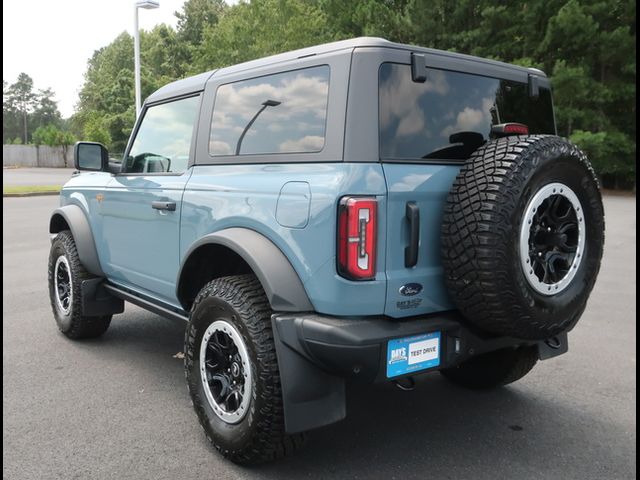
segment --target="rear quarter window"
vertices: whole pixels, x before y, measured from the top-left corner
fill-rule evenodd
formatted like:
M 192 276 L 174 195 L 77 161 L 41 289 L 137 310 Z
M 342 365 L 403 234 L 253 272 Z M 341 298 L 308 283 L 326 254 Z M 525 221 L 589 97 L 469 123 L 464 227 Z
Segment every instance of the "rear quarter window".
M 410 65 L 383 63 L 379 72 L 379 135 L 381 159 L 409 159 L 413 160 L 426 159 L 463 160 L 488 139 L 492 124 L 515 122 L 526 124 L 532 134 L 541 133 L 554 134 L 555 130 L 551 94 L 548 89 L 541 87 L 539 97 L 529 97 L 527 84 L 465 73 L 427 68 L 427 81 L 423 83 L 412 82 Z
M 328 100 L 330 67 L 326 65 L 269 75 L 222 85 L 217 90 L 212 117 L 209 146 L 209 153 L 214 156 L 299 153 L 319 152 L 324 148 Z

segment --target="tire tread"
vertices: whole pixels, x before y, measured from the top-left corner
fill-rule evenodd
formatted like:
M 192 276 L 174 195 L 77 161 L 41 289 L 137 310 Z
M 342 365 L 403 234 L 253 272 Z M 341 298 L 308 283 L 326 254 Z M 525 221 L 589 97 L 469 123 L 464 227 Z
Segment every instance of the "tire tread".
M 473 153 L 460 170 L 449 193 L 444 210 L 441 234 L 441 251 L 447 287 L 457 307 L 469 321 L 485 331 L 527 339 L 548 338 L 576 324 L 596 279 L 600 257 L 594 273 L 585 288 L 584 304 L 576 306 L 574 315 L 548 321 L 541 321 L 521 298 L 513 276 L 510 256 L 511 242 L 519 220 L 515 219 L 516 206 L 526 191 L 527 183 L 543 158 L 574 158 L 585 172 L 585 185 L 595 191 L 590 206 L 603 218 L 602 202 L 595 173 L 583 152 L 570 142 L 552 135 L 533 135 L 529 136 L 510 136 L 490 141 Z M 604 243 L 604 228 L 599 242 Z
M 80 261 L 72 234 L 68 229 L 58 233 L 52 243 L 48 266 L 48 274 L 51 306 L 57 321 L 59 330 L 67 337 L 75 340 L 99 337 L 106 332 L 112 319 L 112 315 L 100 316 L 82 316 L 82 307 L 81 284 L 83 280 L 87 280 L 95 277 L 86 270 Z M 72 278 L 73 298 L 71 309 L 71 322 L 68 328 L 63 328 L 58 320 L 60 314 L 57 309 L 53 288 L 53 279 L 55 264 L 58 257 L 55 253 L 59 247 L 64 252 L 70 265 Z
M 257 423 L 255 433 L 248 444 L 237 450 L 227 448 L 215 441 L 213 434 L 209 429 L 207 414 L 203 404 L 207 400 L 199 397 L 197 393 L 197 384 L 200 380 L 191 373 L 199 347 L 196 343 L 196 330 L 191 319 L 187 328 L 185 338 L 185 372 L 195 409 L 202 428 L 206 431 L 207 438 L 221 454 L 235 463 L 244 464 L 252 464 L 270 461 L 290 455 L 304 444 L 305 434 L 290 435 L 285 433 L 284 420 L 284 410 L 277 359 L 271 326 L 271 308 L 261 285 L 257 278 L 252 274 L 215 278 L 201 289 L 192 306 L 191 314 L 197 311 L 200 304 L 208 298 L 214 297 L 228 303 L 243 321 L 249 332 L 250 339 L 255 346 L 260 367 L 260 383 L 264 388 L 258 390 L 257 394 L 261 395 L 261 411 L 256 414 Z

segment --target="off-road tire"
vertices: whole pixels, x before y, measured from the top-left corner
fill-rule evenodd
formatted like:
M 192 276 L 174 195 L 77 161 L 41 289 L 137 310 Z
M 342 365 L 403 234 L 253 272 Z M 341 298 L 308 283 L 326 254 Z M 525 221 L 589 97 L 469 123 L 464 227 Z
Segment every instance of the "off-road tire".
M 185 335 L 185 371 L 189 390 L 195 411 L 208 439 L 221 454 L 235 463 L 252 464 L 273 460 L 288 455 L 304 443 L 304 434 L 289 435 L 285 433 L 283 402 L 277 359 L 271 324 L 271 309 L 260 283 L 254 275 L 239 275 L 215 279 L 203 287 L 194 301 Z M 224 422 L 214 411 L 206 397 L 200 373 L 200 345 L 205 331 L 215 320 L 221 318 L 232 324 L 240 334 L 246 346 L 252 371 L 251 398 L 247 413 L 239 423 L 231 424 Z
M 444 212 L 441 238 L 443 266 L 448 290 L 455 304 L 469 322 L 487 332 L 524 339 L 545 339 L 573 328 L 583 312 L 599 271 L 604 241 L 604 215 L 602 201 L 596 176 L 584 153 L 569 141 L 555 136 L 536 135 L 532 136 L 512 136 L 490 141 L 476 151 L 463 165 L 449 193 Z M 532 288 L 521 264 L 519 238 L 526 207 L 536 192 L 554 182 L 559 182 L 570 187 L 582 205 L 586 237 L 582 260 L 570 282 L 556 295 L 544 295 Z
M 538 360 L 537 346 L 526 346 L 524 347 L 504 349 L 479 355 L 452 368 L 441 370 L 442 375 L 455 384 L 471 389 L 488 389 L 510 384 L 520 379 L 532 370 Z
M 59 330 L 67 337 L 74 340 L 98 337 L 105 333 L 111 322 L 112 315 L 94 316 L 82 316 L 82 291 L 81 287 L 82 281 L 94 278 L 84 267 L 80 262 L 73 236 L 69 230 L 65 230 L 58 233 L 52 243 L 48 263 L 48 278 L 50 301 L 53 313 Z M 57 261 L 60 256 L 66 256 L 70 269 L 72 300 L 68 314 L 60 309 L 57 303 L 54 279 L 55 267 Z

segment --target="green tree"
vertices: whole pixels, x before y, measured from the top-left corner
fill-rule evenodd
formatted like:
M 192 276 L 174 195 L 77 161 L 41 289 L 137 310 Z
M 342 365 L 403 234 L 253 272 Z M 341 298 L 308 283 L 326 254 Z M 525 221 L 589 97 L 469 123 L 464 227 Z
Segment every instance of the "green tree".
M 105 119 L 96 114 L 94 115 L 90 115 L 84 124 L 83 138 L 84 140 L 98 142 L 104 145 L 110 145 L 112 141 L 109 130 L 105 124 Z
M 50 124 L 59 125 L 61 122 L 61 116 L 58 108 L 57 103 L 54 99 L 55 94 L 49 87 L 38 91 L 35 96 L 35 104 L 33 113 L 30 119 L 31 129 Z
M 635 180 L 635 141 L 636 131 L 635 108 L 636 93 L 635 84 L 635 3 L 627 1 L 587 1 L 569 0 L 550 18 L 544 38 L 540 45 L 538 54 L 543 61 L 547 70 L 551 70 L 559 133 L 570 137 L 593 156 L 594 166 L 607 185 L 618 185 L 620 180 L 629 181 Z
M 84 83 L 81 89 L 77 113 L 73 116 L 77 131 L 85 135 L 90 132 L 103 140 L 108 138 L 107 144 L 114 152 L 123 152 L 135 120 L 133 56 L 133 38 L 124 31 L 111 44 L 96 51 L 89 61 Z M 141 31 L 141 87 L 143 99 L 162 86 L 184 75 L 184 64 L 181 60 L 183 53 L 175 31 L 166 25 L 158 25 L 151 32 Z M 101 130 L 106 130 L 107 136 Z
M 96 51 L 88 63 L 88 67 L 85 76 L 85 81 L 81 90 L 76 121 L 84 135 L 84 139 L 98 141 L 111 146 L 117 150 L 123 151 L 135 119 L 133 61 L 133 38 L 125 32 L 119 35 L 111 44 Z M 150 94 L 154 86 L 149 86 L 146 80 L 148 75 L 145 67 L 141 81 L 143 96 Z
M 3 144 L 11 144 L 20 130 L 20 123 L 15 106 L 11 100 L 9 93 L 9 83 L 3 80 Z
M 335 39 L 343 39 L 360 36 L 375 36 L 384 37 L 390 40 L 400 42 L 410 42 L 413 38 L 413 30 L 410 15 L 420 7 L 411 0 L 355 0 L 347 2 L 340 0 L 320 0 L 320 6 L 326 17 L 327 27 Z
M 635 187 L 635 163 L 627 162 L 627 158 L 635 158 L 636 152 L 635 142 L 631 142 L 628 136 L 620 132 L 611 130 L 594 133 L 587 131 L 577 130 L 571 135 L 570 139 L 581 147 L 587 154 L 594 168 L 607 185 L 616 188 L 624 188 Z
M 7 96 L 7 100 L 14 111 L 18 114 L 22 121 L 22 137 L 23 143 L 27 144 L 29 139 L 28 132 L 28 117 L 35 107 L 37 98 L 33 90 L 33 81 L 31 77 L 25 73 L 20 73 L 15 83 L 8 87 Z
M 75 143 L 76 139 L 72 133 L 61 129 L 52 124 L 50 124 L 43 127 L 38 127 L 33 134 L 33 142 L 35 145 L 62 146 L 67 146 Z
M 202 37 L 205 27 L 209 27 L 217 24 L 221 16 L 227 8 L 227 6 L 224 0 L 187 0 L 180 11 L 173 13 L 177 18 L 177 31 L 179 40 L 191 46 L 198 46 L 202 41 Z
M 38 146 L 43 145 L 54 146 L 58 146 L 62 148 L 65 167 L 67 166 L 67 154 L 69 145 L 71 145 L 77 140 L 71 132 L 63 130 L 52 124 L 47 124 L 49 125 L 38 127 L 33 134 L 33 143 Z
M 328 31 L 326 16 L 316 2 L 307 0 L 254 0 L 249 3 L 240 3 L 227 9 L 216 24 L 205 26 L 201 44 L 196 48 L 192 73 L 204 71 L 290 50 L 304 47 L 332 40 L 334 36 Z
M 61 116 L 54 98 L 54 93 L 50 88 L 34 91 L 32 79 L 27 74 L 21 74 L 12 86 L 3 80 L 3 142 L 9 142 L 17 136 L 21 136 L 23 143 L 29 143 L 31 136 L 30 132 L 34 131 L 37 127 L 53 124 L 57 125 L 61 124 Z

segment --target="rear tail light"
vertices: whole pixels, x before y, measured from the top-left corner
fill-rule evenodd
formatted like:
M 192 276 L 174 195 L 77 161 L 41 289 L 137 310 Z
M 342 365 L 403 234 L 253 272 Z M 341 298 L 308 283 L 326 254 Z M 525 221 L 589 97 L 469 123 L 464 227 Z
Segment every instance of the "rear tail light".
M 377 235 L 377 202 L 375 198 L 355 197 L 345 197 L 340 200 L 338 216 L 338 243 L 337 247 L 338 267 L 338 272 L 341 276 L 354 280 L 370 280 L 375 278 L 375 266 Z
M 519 123 L 505 123 L 503 124 L 493 125 L 491 128 L 491 132 L 492 136 L 497 137 L 501 137 L 511 135 L 529 135 L 529 129 L 527 125 Z

